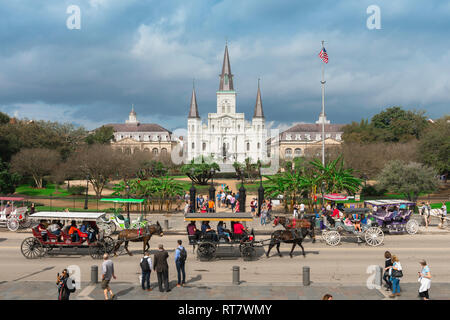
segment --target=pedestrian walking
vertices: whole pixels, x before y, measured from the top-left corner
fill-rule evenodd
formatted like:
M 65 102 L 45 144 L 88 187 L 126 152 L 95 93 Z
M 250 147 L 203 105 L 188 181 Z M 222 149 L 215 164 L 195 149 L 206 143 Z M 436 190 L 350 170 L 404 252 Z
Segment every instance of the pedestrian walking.
M 186 249 L 182 246 L 182 240 L 177 240 L 178 246 L 176 249 L 175 256 L 175 262 L 177 271 L 177 275 L 178 279 L 177 286 L 178 287 L 184 286 L 186 281 L 185 264 L 187 257 L 187 253 Z
M 148 251 L 145 251 L 143 258 L 141 258 L 140 263 L 140 265 L 142 273 L 141 285 L 143 290 L 152 291 L 150 283 L 150 278 L 152 266 L 152 261 Z
M 393 255 L 392 257 L 392 261 L 393 265 L 390 267 L 391 271 L 391 279 L 390 279 L 392 283 L 392 293 L 389 297 L 394 298 L 392 297 L 399 296 L 400 296 L 400 278 L 403 277 L 402 267 L 399 260 L 397 256 Z
M 234 212 L 236 202 L 236 198 L 234 193 L 231 197 L 230 201 L 231 207 L 232 212 Z
M 266 223 L 267 216 L 268 214 L 267 206 L 264 202 L 261 209 L 261 225 L 265 225 Z
M 75 285 L 75 281 L 69 277 L 67 269 L 64 269 L 61 276 L 58 272 L 57 276 L 57 280 L 56 283 L 58 291 L 58 300 L 69 300 L 70 296 L 70 294 L 75 292 L 76 288 Z
M 430 269 L 425 260 L 422 260 L 419 262 L 422 268 L 421 271 L 417 274 L 419 274 L 419 278 L 418 280 L 420 284 L 419 291 L 419 296 L 424 300 L 429 300 L 429 291 L 431 284 L 431 273 Z
M 299 209 L 300 213 L 300 218 L 303 219 L 305 212 L 305 205 L 304 203 L 300 203 Z
M 113 262 L 109 259 L 109 256 L 106 252 L 103 257 L 104 260 L 102 266 L 102 282 L 101 286 L 104 291 L 105 300 L 113 300 L 115 296 L 110 287 L 109 284 L 112 278 L 116 280 L 116 277 L 114 271 L 114 266 Z M 110 298 L 108 298 L 108 293 L 110 294 Z
M 385 281 L 386 285 L 385 284 L 387 292 L 392 290 L 392 283 L 390 279 L 391 268 L 389 268 L 393 265 L 392 260 L 392 256 L 390 252 L 388 251 L 386 251 L 384 255 L 385 259 L 385 266 L 384 270 L 383 279 Z
M 298 212 L 298 208 L 297 204 L 294 204 L 293 209 L 293 219 L 298 219 L 299 214 Z
M 158 251 L 154 255 L 153 264 L 153 268 L 157 273 L 159 291 L 161 292 L 165 291 L 167 292 L 171 291 L 169 287 L 168 272 L 169 267 L 168 266 L 167 260 L 168 256 L 168 252 L 164 250 L 164 248 L 162 244 L 161 243 L 158 247 Z M 164 284 L 164 290 L 163 287 L 163 282 Z
M 440 227 L 443 228 L 444 228 L 444 224 L 447 216 L 447 210 L 446 203 L 444 202 L 442 202 L 441 211 L 441 220 Z

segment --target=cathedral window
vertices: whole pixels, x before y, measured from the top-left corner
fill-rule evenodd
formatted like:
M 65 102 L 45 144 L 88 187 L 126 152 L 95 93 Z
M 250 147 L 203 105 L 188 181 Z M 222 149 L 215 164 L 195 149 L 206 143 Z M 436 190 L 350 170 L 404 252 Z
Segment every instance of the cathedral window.
M 292 150 L 291 148 L 287 148 L 286 150 L 285 148 L 285 157 L 287 158 L 291 158 L 292 156 Z
M 247 142 L 247 151 L 250 151 L 250 144 L 251 143 Z
M 195 149 L 195 143 L 193 141 L 192 146 L 192 147 L 190 148 Z
M 242 130 L 241 129 L 241 127 L 242 126 L 238 125 L 238 131 Z
M 296 148 L 294 151 L 295 158 L 296 157 L 300 157 L 302 154 L 302 150 L 300 148 Z
M 260 143 L 258 141 L 257 145 L 257 149 L 260 149 Z
M 206 144 L 204 141 L 202 145 L 202 150 L 205 151 L 206 149 Z

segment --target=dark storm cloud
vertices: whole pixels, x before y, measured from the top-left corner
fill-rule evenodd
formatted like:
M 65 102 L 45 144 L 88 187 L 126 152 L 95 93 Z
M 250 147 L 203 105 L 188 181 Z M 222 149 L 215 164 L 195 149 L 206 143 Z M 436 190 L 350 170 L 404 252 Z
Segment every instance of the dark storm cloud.
M 439 1 L 319 1 L 223 1 L 73 0 L 69 1 L 49 0 L 44 2 L 30 1 L 7 1 L 0 9 L 0 110 L 23 117 L 75 122 L 91 129 L 105 123 L 124 121 L 133 103 L 141 121 L 159 123 L 169 129 L 185 127 L 193 78 L 195 78 L 200 113 L 203 118 L 210 112 L 215 112 L 215 98 L 225 42 L 228 38 L 232 70 L 238 95 L 237 110 L 246 113 L 248 119 L 252 114 L 256 96 L 257 80 L 260 76 L 265 117 L 276 124 L 316 121 L 321 105 L 320 77 L 322 64 L 317 55 L 320 50 L 320 40 L 325 39 L 330 61 L 326 68 L 326 114 L 333 123 L 346 123 L 369 117 L 386 107 L 394 105 L 426 110 L 429 117 L 439 117 L 448 112 L 450 81 L 443 69 L 450 63 L 450 52 L 446 34 L 450 27 L 450 4 Z M 366 7 L 375 3 L 381 7 L 382 30 L 366 29 Z M 66 8 L 71 4 L 81 6 L 81 30 L 67 30 L 66 25 Z

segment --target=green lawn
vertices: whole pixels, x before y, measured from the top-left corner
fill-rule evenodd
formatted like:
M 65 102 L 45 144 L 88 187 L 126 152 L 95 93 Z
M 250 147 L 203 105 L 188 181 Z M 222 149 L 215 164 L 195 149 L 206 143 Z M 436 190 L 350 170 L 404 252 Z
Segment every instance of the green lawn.
M 22 185 L 16 188 L 16 189 L 15 193 L 18 194 L 30 196 L 59 196 L 61 197 L 70 196 L 72 195 L 68 193 L 66 189 L 59 188 L 57 189 L 55 188 L 55 184 L 48 184 L 45 188 L 41 189 L 34 188 L 29 185 Z

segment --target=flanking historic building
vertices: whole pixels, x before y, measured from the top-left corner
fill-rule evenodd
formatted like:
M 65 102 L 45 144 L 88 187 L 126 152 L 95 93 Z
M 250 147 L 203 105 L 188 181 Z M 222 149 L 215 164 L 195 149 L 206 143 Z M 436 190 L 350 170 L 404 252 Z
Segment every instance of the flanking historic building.
M 320 114 L 319 119 L 316 123 L 306 124 L 298 124 L 279 134 L 279 141 L 276 147 L 278 147 L 280 158 L 288 160 L 297 157 L 302 157 L 308 154 L 319 156 L 321 154 L 322 142 L 322 121 L 325 121 L 325 146 L 328 147 L 339 146 L 342 142 L 343 124 L 330 124 L 330 121 L 326 119 L 326 115 Z
M 173 149 L 178 144 L 178 139 L 171 134 L 173 133 L 157 124 L 151 124 L 141 123 L 137 120 L 137 116 L 133 106 L 128 119 L 124 124 L 110 124 L 104 125 L 114 128 L 114 141 L 112 142 L 112 146 L 123 151 L 123 152 L 131 154 L 140 151 L 148 152 L 153 157 L 162 157 L 169 156 Z
M 198 106 L 196 97 L 195 88 L 193 88 L 189 113 L 188 118 L 187 151 L 187 161 L 201 157 L 199 156 L 212 157 L 218 164 L 231 164 L 236 161 L 243 162 L 246 158 L 250 158 L 253 163 L 260 159 L 263 163 L 267 161 L 267 151 L 266 147 L 267 133 L 259 83 L 258 84 L 254 113 L 251 122 L 245 121 L 245 113 L 236 113 L 236 98 L 237 94 L 234 88 L 228 51 L 228 47 L 225 45 L 225 50 L 221 75 L 220 80 L 219 89 L 216 93 L 217 99 L 217 109 L 216 113 L 208 113 L 207 123 L 203 123 L 199 115 Z

